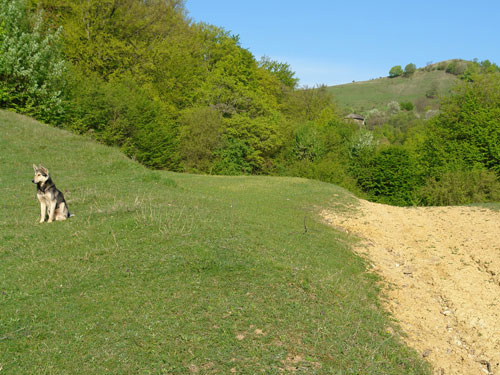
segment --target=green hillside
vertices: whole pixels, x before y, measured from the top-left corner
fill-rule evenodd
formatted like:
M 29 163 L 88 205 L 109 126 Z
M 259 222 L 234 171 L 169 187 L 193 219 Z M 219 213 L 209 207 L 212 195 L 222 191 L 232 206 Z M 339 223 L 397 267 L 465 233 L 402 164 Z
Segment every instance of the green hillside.
M 330 184 L 295 178 L 201 176 L 152 171 L 126 158 L 119 151 L 12 113 L 0 111 L 0 188 L 2 192 L 0 227 L 0 368 L 3 374 L 170 374 L 209 373 L 274 374 L 425 374 L 429 371 L 414 352 L 401 343 L 380 305 L 376 278 L 365 272 L 365 263 L 351 252 L 348 237 L 321 222 L 316 212 L 324 207 L 340 209 L 355 201 L 348 192 Z M 58 187 L 64 192 L 74 217 L 64 222 L 38 224 L 39 206 L 32 181 L 32 163 L 40 163 L 49 168 Z
M 419 99 L 424 102 L 423 106 L 431 106 L 436 105 L 438 101 L 437 97 L 429 100 L 426 95 L 434 86 L 437 90 L 438 95 L 446 95 L 457 79 L 455 75 L 447 73 L 442 70 L 424 71 L 426 70 L 418 70 L 410 77 L 381 78 L 360 82 L 355 82 L 347 84 L 328 87 L 328 91 L 334 95 L 335 99 L 342 109 L 357 112 L 363 112 L 375 108 L 383 110 L 387 109 L 387 104 L 392 101 L 403 102 L 410 102 L 414 103 Z

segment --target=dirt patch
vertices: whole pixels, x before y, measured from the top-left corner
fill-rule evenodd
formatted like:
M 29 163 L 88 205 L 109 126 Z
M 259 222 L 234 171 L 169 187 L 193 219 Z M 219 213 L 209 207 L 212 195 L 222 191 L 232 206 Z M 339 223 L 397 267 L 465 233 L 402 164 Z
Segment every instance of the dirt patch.
M 500 212 L 479 208 L 459 207 L 402 208 L 360 201 L 359 209 L 353 213 L 322 212 L 322 216 L 332 225 L 352 233 L 364 239 L 356 250 L 367 258 L 386 282 L 387 308 L 398 321 L 408 336 L 405 340 L 433 365 L 435 374 L 500 374 Z

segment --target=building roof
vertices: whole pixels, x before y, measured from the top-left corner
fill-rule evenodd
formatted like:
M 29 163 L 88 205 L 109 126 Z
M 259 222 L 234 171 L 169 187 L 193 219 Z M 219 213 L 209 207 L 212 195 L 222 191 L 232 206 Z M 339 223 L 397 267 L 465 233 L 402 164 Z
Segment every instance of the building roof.
M 364 121 L 365 120 L 363 116 L 356 114 L 352 113 L 347 115 L 346 114 L 345 119 L 352 119 Z

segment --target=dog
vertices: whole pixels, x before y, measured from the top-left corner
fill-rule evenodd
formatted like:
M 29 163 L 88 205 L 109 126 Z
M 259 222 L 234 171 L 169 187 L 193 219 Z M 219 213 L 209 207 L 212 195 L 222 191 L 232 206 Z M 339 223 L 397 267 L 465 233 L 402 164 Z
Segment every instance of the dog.
M 41 209 L 41 214 L 40 223 L 43 223 L 48 216 L 47 222 L 50 223 L 56 220 L 58 221 L 65 220 L 71 216 L 62 192 L 57 189 L 49 174 L 49 171 L 44 167 L 40 165 L 39 167 L 33 164 L 35 174 L 32 182 L 37 185 L 37 197 L 40 203 Z

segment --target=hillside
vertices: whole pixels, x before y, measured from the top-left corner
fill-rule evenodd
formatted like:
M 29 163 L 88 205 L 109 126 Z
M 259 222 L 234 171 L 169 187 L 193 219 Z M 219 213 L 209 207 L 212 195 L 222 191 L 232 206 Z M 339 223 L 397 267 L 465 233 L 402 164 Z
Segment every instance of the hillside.
M 221 373 L 396 374 L 427 374 L 428 369 L 415 352 L 401 343 L 397 329 L 380 305 L 377 278 L 365 272 L 365 263 L 350 250 L 351 241 L 346 235 L 324 224 L 318 216 L 320 207 L 335 210 L 355 200 L 348 192 L 333 185 L 295 178 L 201 176 L 152 171 L 126 158 L 119 151 L 12 113 L 0 111 L 0 186 L 2 193 L 0 224 L 0 369 L 6 374 L 157 374 Z M 32 181 L 32 163 L 40 163 L 49 168 L 56 184 L 64 193 L 74 217 L 64 222 L 38 224 L 39 206 Z
M 438 98 L 430 99 L 426 98 L 426 93 L 434 86 L 437 90 L 438 95 L 446 95 L 457 79 L 455 75 L 447 73 L 442 70 L 434 70 L 430 71 L 418 70 L 410 77 L 382 78 L 328 87 L 328 91 L 334 95 L 335 99 L 342 109 L 349 111 L 362 113 L 374 108 L 385 110 L 388 103 L 392 101 L 403 102 L 412 102 L 414 105 L 419 98 L 424 106 L 432 107 L 437 105 Z

